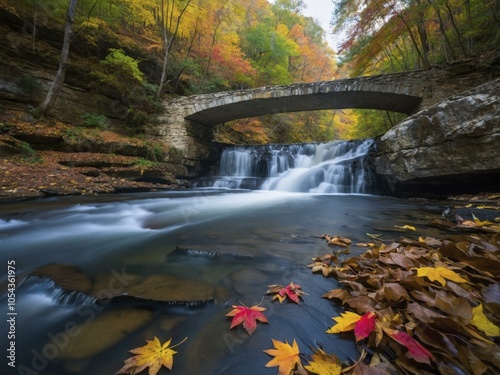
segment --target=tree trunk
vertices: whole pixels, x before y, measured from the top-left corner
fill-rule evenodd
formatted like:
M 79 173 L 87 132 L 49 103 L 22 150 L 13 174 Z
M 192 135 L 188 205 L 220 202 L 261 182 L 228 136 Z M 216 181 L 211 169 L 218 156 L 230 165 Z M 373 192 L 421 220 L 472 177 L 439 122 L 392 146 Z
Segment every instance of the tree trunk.
M 63 86 L 69 58 L 69 51 L 71 39 L 73 31 L 73 26 L 75 10 L 76 10 L 77 0 L 70 0 L 67 13 L 64 37 L 60 60 L 60 64 L 54 80 L 44 100 L 40 104 L 37 109 L 38 109 L 39 113 L 46 113 L 50 110 Z
M 183 16 L 190 4 L 192 0 L 188 0 L 181 11 L 176 21 L 175 29 L 170 38 L 168 36 L 169 32 L 170 33 L 169 29 L 173 26 L 173 9 L 174 5 L 173 1 L 170 8 L 170 3 L 167 0 L 167 20 L 165 20 L 164 15 L 164 3 L 162 0 L 162 18 L 164 22 L 162 22 L 162 27 L 165 51 L 164 52 L 164 56 L 162 69 L 162 73 L 160 81 L 159 87 L 156 94 L 156 98 L 160 99 L 162 93 L 166 82 L 167 74 L 167 69 L 170 51 L 175 40 L 177 36 L 180 25 L 181 20 Z M 168 22 L 168 25 L 165 23 Z

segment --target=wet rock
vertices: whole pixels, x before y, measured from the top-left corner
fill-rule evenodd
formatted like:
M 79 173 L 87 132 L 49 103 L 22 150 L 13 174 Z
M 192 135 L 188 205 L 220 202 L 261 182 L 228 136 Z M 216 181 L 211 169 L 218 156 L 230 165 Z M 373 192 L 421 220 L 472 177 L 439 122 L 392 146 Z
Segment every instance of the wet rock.
M 127 288 L 133 285 L 140 283 L 142 280 L 141 276 L 130 274 L 125 272 L 115 273 L 116 272 L 108 274 L 99 274 L 95 276 L 93 288 L 90 292 L 90 294 L 98 299 L 108 299 L 119 296 L 126 295 L 127 293 Z
M 385 177 L 393 192 L 426 190 L 430 193 L 459 193 L 463 190 L 494 190 L 500 187 L 499 171 L 500 167 L 500 78 L 472 90 L 450 98 L 415 114 L 388 131 L 376 143 L 377 153 L 374 162 L 377 173 Z
M 58 359 L 62 359 L 79 360 L 91 357 L 109 348 L 124 338 L 129 334 L 151 320 L 152 314 L 150 311 L 135 309 L 121 309 L 114 311 L 108 311 L 103 313 L 96 318 L 88 322 L 78 325 L 74 324 L 71 328 L 67 327 L 66 331 L 60 334 L 65 334 L 68 341 L 67 345 L 61 347 L 58 353 Z M 54 345 L 51 341 L 45 345 Z
M 76 291 L 88 294 L 92 288 L 92 281 L 80 268 L 71 265 L 57 264 L 51 264 L 49 265 L 43 266 L 30 273 L 29 276 L 37 276 L 41 278 L 47 278 L 52 280 L 58 286 L 67 291 Z
M 214 300 L 216 295 L 216 291 L 215 287 L 207 283 L 202 282 L 189 279 L 185 279 L 170 275 L 153 275 L 145 278 L 134 274 L 121 273 L 120 275 L 112 274 L 101 274 L 96 276 L 95 283 L 91 293 L 95 297 L 102 300 L 112 299 L 116 302 L 123 301 L 132 301 L 137 299 L 155 302 L 166 302 L 177 305 L 183 305 L 195 307 Z
M 188 279 L 182 279 L 174 276 L 166 275 L 151 275 L 139 284 L 130 286 L 125 288 L 125 292 L 129 295 L 137 298 L 156 301 L 183 303 L 203 301 L 213 301 L 215 297 L 215 289 L 211 284 Z

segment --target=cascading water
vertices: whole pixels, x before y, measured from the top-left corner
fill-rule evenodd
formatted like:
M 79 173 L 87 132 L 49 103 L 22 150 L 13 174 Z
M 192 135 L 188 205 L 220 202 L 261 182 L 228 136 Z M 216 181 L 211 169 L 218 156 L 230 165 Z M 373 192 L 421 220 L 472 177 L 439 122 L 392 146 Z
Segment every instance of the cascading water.
M 365 165 L 365 158 L 374 140 L 360 141 L 335 141 L 327 143 L 314 143 L 285 145 L 241 146 L 224 149 L 221 158 L 219 176 L 213 186 L 227 188 L 242 188 L 299 192 L 324 193 L 343 193 L 360 194 L 373 192 L 370 186 L 370 174 Z

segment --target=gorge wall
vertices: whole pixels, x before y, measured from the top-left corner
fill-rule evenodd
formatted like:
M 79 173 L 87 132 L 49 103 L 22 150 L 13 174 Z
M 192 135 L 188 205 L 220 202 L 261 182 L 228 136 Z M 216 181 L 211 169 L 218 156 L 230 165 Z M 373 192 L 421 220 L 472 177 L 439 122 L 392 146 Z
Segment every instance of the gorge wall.
M 390 130 L 376 141 L 376 149 L 371 160 L 372 166 L 386 183 L 390 193 L 408 195 L 439 195 L 470 192 L 495 191 L 500 190 L 500 77 L 461 94 L 451 97 L 411 116 Z

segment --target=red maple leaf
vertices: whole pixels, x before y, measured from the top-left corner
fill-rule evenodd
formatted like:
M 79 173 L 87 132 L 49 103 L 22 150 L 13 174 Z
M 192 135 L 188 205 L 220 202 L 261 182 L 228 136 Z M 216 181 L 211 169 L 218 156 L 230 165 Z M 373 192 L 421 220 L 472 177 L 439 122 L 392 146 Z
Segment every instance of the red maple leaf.
M 375 327 L 376 314 L 372 312 L 368 312 L 362 316 L 356 324 L 354 330 L 355 336 L 357 341 L 361 340 L 369 336 L 372 331 L 374 331 Z
M 393 339 L 408 349 L 408 351 L 406 354 L 407 357 L 412 358 L 416 361 L 422 363 L 426 363 L 430 365 L 429 359 L 433 358 L 432 354 L 424 347 L 405 332 L 385 329 L 384 331 Z
M 268 285 L 269 288 L 266 294 L 275 294 L 272 299 L 278 299 L 282 303 L 287 297 L 294 302 L 298 304 L 300 303 L 299 297 L 306 293 L 301 290 L 301 286 L 292 282 L 286 286 L 278 285 Z
M 243 327 L 249 335 L 252 335 L 256 328 L 257 324 L 257 320 L 264 323 L 269 323 L 266 317 L 262 312 L 266 310 L 266 308 L 260 307 L 257 305 L 251 307 L 241 306 L 232 305 L 233 310 L 225 315 L 229 317 L 233 317 L 231 324 L 230 329 L 242 323 L 243 323 Z

